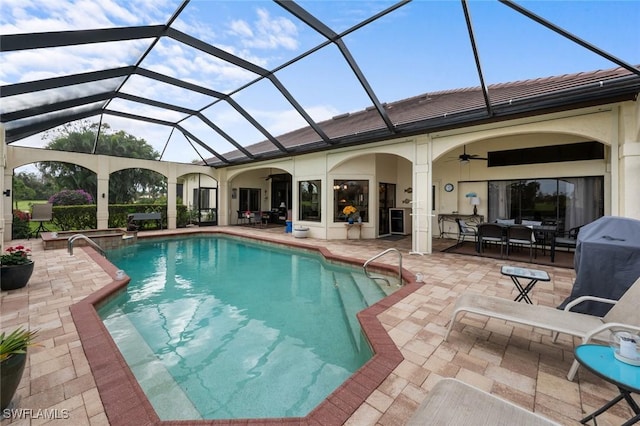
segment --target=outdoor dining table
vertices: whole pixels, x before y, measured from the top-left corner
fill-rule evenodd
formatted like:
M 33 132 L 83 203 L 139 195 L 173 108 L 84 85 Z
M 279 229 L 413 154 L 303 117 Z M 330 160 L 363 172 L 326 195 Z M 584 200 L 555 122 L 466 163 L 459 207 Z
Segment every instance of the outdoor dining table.
M 552 245 L 554 239 L 557 232 L 557 226 L 553 225 L 524 225 L 529 227 L 533 230 L 534 234 L 538 232 L 543 234 L 544 238 L 541 243 L 543 251 L 543 255 L 547 254 L 546 253 L 546 244 Z M 521 224 L 490 223 L 499 226 L 502 230 L 502 235 L 504 238 L 505 245 L 507 242 L 506 238 L 508 234 L 508 229 L 512 226 L 516 225 L 521 226 Z M 478 224 L 478 243 L 476 247 L 476 252 L 481 252 L 481 238 L 482 236 L 480 230 L 482 225 L 486 223 Z

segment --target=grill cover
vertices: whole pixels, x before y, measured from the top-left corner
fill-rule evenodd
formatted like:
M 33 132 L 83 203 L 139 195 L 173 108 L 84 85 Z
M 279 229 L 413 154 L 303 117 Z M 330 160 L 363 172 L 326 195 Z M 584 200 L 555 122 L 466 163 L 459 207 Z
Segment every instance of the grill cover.
M 640 276 L 640 221 L 635 219 L 610 216 L 604 216 L 591 223 L 584 226 L 579 231 L 574 259 L 574 266 L 576 273 L 576 279 L 571 294 L 558 308 L 562 309 L 565 305 L 579 296 L 588 295 L 618 300 L 624 293 Z M 611 305 L 595 302 L 584 302 L 573 308 L 573 311 L 599 316 L 604 316 L 610 309 Z

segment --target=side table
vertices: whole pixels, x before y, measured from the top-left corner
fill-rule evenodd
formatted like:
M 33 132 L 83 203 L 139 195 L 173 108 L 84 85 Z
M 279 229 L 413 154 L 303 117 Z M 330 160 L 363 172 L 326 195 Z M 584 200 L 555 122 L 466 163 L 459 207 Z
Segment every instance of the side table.
M 550 277 L 546 271 L 504 265 L 501 269 L 501 275 L 509 276 L 519 292 L 519 295 L 513 301 L 520 301 L 524 300 L 527 304 L 532 304 L 532 302 L 528 295 L 538 281 L 550 281 Z M 529 283 L 523 286 L 520 282 L 518 278 L 530 279 Z
M 627 402 L 636 415 L 622 425 L 627 426 L 640 421 L 640 408 L 632 397 L 630 393 L 640 393 L 640 366 L 636 366 L 624 363 L 615 358 L 613 348 L 607 346 L 591 344 L 579 345 L 575 350 L 575 357 L 578 362 L 587 369 L 599 377 L 617 386 L 619 390 L 620 394 L 600 408 L 580 421 L 583 425 L 594 418 L 603 413 L 623 399 Z

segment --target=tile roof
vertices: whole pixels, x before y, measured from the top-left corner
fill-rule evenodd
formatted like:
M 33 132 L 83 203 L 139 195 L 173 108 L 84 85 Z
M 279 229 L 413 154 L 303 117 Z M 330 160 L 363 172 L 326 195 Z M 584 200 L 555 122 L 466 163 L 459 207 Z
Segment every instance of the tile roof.
M 596 102 L 602 103 L 615 99 L 634 99 L 640 91 L 640 77 L 623 68 L 608 69 L 489 85 L 487 89 L 493 114 L 488 114 L 481 86 L 427 93 L 383 105 L 395 127 L 396 134 L 391 133 L 374 107 L 337 116 L 318 124 L 331 140 L 332 144 L 327 146 L 309 126 L 278 136 L 279 141 L 294 154 L 357 143 L 367 143 L 387 138 L 478 124 L 482 122 L 512 117 L 516 114 L 535 115 L 559 108 L 567 109 Z M 252 154 L 266 157 L 279 154 L 270 142 L 264 141 L 247 147 Z M 224 155 L 230 159 L 241 157 L 241 153 L 234 151 Z

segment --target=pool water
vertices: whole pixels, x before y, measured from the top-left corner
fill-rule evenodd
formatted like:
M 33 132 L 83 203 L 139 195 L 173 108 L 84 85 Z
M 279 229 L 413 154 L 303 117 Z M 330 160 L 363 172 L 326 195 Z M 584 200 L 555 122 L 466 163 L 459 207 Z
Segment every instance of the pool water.
M 108 252 L 108 259 L 132 277 L 128 290 L 99 309 L 99 313 L 141 386 L 162 420 L 289 417 L 305 416 L 372 356 L 371 349 L 362 335 L 356 313 L 384 297 L 386 293 L 358 269 L 327 263 L 318 255 L 224 237 L 203 236 L 147 242 Z

